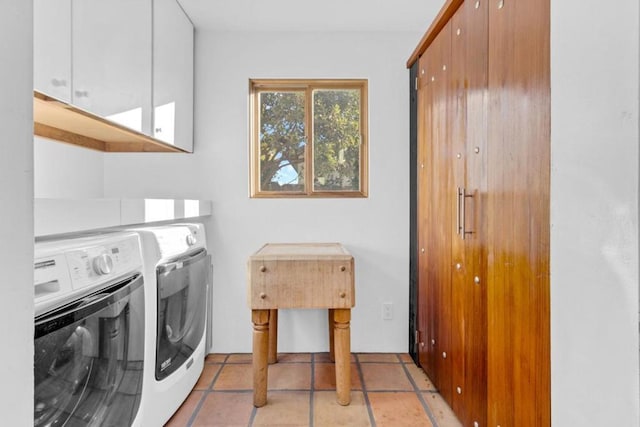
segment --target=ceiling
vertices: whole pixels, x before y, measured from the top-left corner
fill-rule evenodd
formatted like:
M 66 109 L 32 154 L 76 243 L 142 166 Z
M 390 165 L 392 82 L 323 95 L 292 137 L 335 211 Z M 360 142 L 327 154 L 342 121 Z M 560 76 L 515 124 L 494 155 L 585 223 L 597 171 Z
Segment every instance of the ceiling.
M 198 30 L 239 31 L 401 31 L 424 32 L 428 27 L 444 3 L 445 0 L 225 0 L 178 0 Z

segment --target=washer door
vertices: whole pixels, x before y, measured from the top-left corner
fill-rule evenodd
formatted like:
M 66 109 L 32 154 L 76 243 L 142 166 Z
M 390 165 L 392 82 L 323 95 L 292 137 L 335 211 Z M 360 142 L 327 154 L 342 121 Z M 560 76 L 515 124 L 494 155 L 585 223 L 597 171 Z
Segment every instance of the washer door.
M 161 381 L 181 366 L 189 359 L 204 336 L 206 313 L 206 295 L 210 258 L 206 251 L 203 249 L 172 262 L 157 267 L 158 299 L 157 303 L 158 321 L 156 352 L 156 379 Z
M 34 406 L 34 426 L 77 426 L 128 425 L 132 423 L 138 411 L 142 382 L 142 359 L 144 336 L 139 332 L 144 330 L 144 294 L 142 276 L 137 274 L 89 296 L 38 317 L 35 321 L 35 345 L 34 368 L 35 385 Z

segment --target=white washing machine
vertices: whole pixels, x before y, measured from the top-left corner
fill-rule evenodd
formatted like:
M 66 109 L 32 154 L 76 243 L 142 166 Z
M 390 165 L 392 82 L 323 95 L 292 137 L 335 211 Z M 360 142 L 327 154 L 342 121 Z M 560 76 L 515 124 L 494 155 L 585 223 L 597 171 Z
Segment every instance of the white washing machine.
M 105 235 L 35 243 L 34 278 L 35 298 L 34 359 L 34 426 L 141 426 L 141 395 L 146 364 L 144 356 L 145 324 L 145 295 L 139 239 L 135 233 L 113 233 Z
M 164 226 L 129 229 L 139 234 L 141 240 L 144 268 L 147 334 L 145 348 L 145 359 L 154 367 L 144 371 L 142 404 L 143 410 L 143 425 L 151 427 L 162 426 L 177 410 L 189 394 L 202 372 L 206 353 L 207 314 L 207 304 L 210 282 L 211 258 L 207 251 L 203 224 L 176 224 Z

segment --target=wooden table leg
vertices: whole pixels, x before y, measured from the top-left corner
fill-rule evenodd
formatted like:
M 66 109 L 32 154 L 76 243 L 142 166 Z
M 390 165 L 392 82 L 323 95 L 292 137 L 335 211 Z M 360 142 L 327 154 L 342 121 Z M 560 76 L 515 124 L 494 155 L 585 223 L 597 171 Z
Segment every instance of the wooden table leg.
M 265 405 L 267 401 L 267 392 L 268 368 L 267 359 L 269 335 L 269 310 L 260 310 L 254 309 L 252 312 L 253 334 L 253 349 L 252 357 L 253 379 L 253 403 L 255 407 L 261 407 Z
M 269 332 L 268 355 L 268 363 L 273 364 L 277 362 L 277 350 L 278 328 L 278 309 L 271 309 L 269 316 Z
M 335 362 L 334 337 L 334 309 L 328 309 L 328 314 L 329 336 L 329 358 L 331 362 Z
M 350 404 L 351 367 L 350 342 L 350 320 L 351 314 L 350 309 L 334 309 L 334 320 L 335 354 L 336 385 L 337 397 L 338 404 L 345 406 Z

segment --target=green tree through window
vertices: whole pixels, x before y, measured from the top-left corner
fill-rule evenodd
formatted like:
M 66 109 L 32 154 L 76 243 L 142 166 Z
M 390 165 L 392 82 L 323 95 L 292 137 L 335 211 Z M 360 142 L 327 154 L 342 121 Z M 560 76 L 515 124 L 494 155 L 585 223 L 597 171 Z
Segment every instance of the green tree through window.
M 314 186 L 314 190 L 359 191 L 359 184 L 360 142 L 361 138 L 360 125 L 360 90 L 314 90 L 313 95 L 313 109 Z
M 305 118 L 305 92 L 261 92 L 260 97 L 260 186 L 262 190 L 275 191 L 304 191 L 304 172 L 306 139 Z
M 288 197 L 309 196 L 332 197 L 366 197 L 367 146 L 366 141 L 366 81 L 359 80 L 319 81 L 285 81 L 253 80 L 251 84 L 252 114 L 252 145 L 251 196 L 256 197 Z

